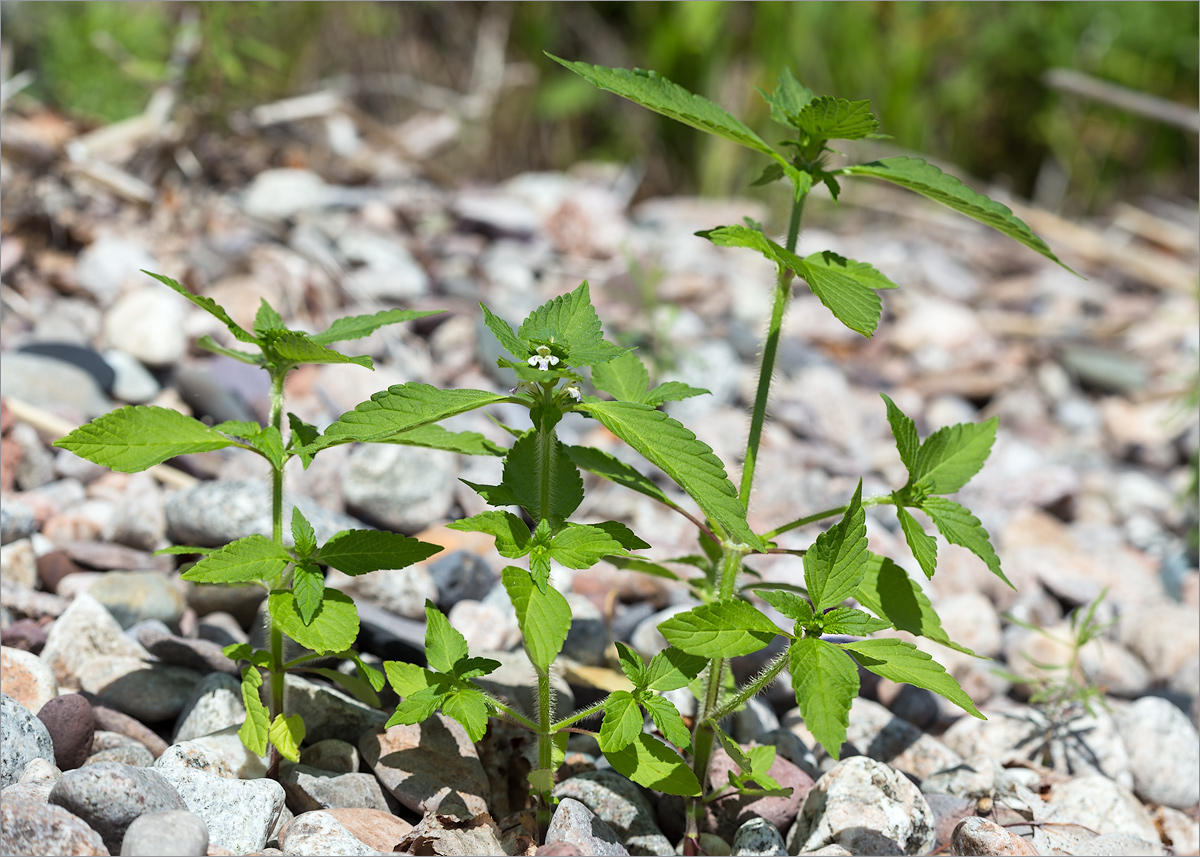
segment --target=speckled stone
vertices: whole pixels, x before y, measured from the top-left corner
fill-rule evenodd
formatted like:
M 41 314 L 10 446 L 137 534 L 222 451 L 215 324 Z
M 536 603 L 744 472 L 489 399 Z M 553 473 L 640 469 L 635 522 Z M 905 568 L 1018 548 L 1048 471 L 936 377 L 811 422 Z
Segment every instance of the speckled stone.
M 951 837 L 952 853 L 956 855 L 978 855 L 978 857 L 989 857 L 993 855 L 1035 855 L 1039 853 L 1031 844 L 1020 836 L 987 819 L 975 817 L 962 819 L 955 828 Z
M 637 785 L 625 777 L 612 770 L 599 770 L 580 773 L 557 784 L 551 793 L 558 798 L 571 798 L 582 803 L 617 833 L 623 841 L 633 837 L 658 835 L 662 833 L 655 819 L 654 810 Z
M 239 678 L 224 672 L 211 672 L 195 687 L 183 706 L 177 719 L 172 741 L 180 742 L 214 733 L 231 726 L 239 726 L 245 721 L 246 712 L 241 693 L 241 684 Z
M 1081 774 L 1064 783 L 1057 784 L 1051 789 L 1038 820 L 1072 823 L 1084 826 L 1099 834 L 1112 833 L 1125 833 L 1152 842 L 1158 841 L 1157 829 L 1149 812 L 1130 790 L 1100 774 L 1090 772 Z
M 335 773 L 304 765 L 294 765 L 280 778 L 287 794 L 288 806 L 293 812 L 300 813 L 334 807 L 359 807 L 390 811 L 388 797 L 374 774 L 354 772 L 346 773 Z
M 381 853 L 359 840 L 335 817 L 324 811 L 310 811 L 297 816 L 290 821 L 280 833 L 279 842 L 284 853 L 290 855 L 343 855 L 347 857 L 367 857 Z
M 226 758 L 211 747 L 192 741 L 182 741 L 171 745 L 152 763 L 155 768 L 173 767 L 201 771 L 233 779 L 237 777 Z
M 3 731 L 4 739 L 0 744 L 0 789 L 15 784 L 28 764 L 36 757 L 54 763 L 54 750 L 51 737 L 44 724 L 26 708 L 6 694 L 0 693 L 0 727 Z
M 78 672 L 91 659 L 101 656 L 144 658 L 147 654 L 141 646 L 125 637 L 122 628 L 103 605 L 89 595 L 81 594 L 75 598 L 50 627 L 46 644 L 40 657 L 51 666 L 61 687 L 80 687 Z
M 338 821 L 355 837 L 369 847 L 385 853 L 394 851 L 397 845 L 412 829 L 413 825 L 391 813 L 367 808 L 345 807 L 325 809 L 327 813 Z
M 787 852 L 782 835 L 774 824 L 762 818 L 752 818 L 743 823 L 736 832 L 732 845 L 732 854 L 736 857 L 786 857 Z
M 93 752 L 84 762 L 84 766 L 106 763 L 118 763 L 132 767 L 147 768 L 152 767 L 155 760 L 149 750 L 136 741 L 118 746 L 104 749 Z
M 944 744 L 895 714 L 882 705 L 862 697 L 856 697 L 850 711 L 846 740 L 858 747 L 864 755 L 921 778 L 961 763 L 962 757 Z
M 1160 697 L 1148 696 L 1137 700 L 1116 714 L 1115 723 L 1129 753 L 1135 793 L 1145 802 L 1187 810 L 1200 802 L 1200 781 L 1195 773 L 1200 769 L 1200 736 L 1187 715 L 1172 703 Z
M 82 819 L 100 834 L 110 852 L 117 853 L 126 830 L 135 818 L 147 812 L 186 809 L 185 805 L 171 784 L 154 771 L 112 762 L 105 762 L 66 772 L 49 795 L 50 803 L 62 807 Z
M 156 571 L 108 571 L 88 589 L 88 594 L 104 605 L 123 628 L 127 629 L 144 620 L 151 619 L 160 621 L 170 628 L 178 628 L 186 603 L 181 587 L 175 584 L 163 573 Z
M 0 852 L 12 855 L 77 855 L 81 857 L 107 857 L 110 853 L 101 836 L 81 819 L 61 807 L 28 797 L 6 796 L 0 803 Z
M 388 718 L 388 714 L 372 708 L 336 689 L 317 685 L 289 672 L 285 678 L 285 709 L 302 717 L 306 727 L 306 741 L 314 743 L 330 738 L 340 738 L 344 740 L 352 736 L 361 735 L 364 731 L 382 726 Z
M 79 678 L 83 689 L 94 694 L 103 702 L 145 723 L 153 723 L 176 718 L 195 687 L 204 678 L 203 674 L 193 670 L 147 662 L 135 658 L 99 656 L 84 663 L 80 668 Z
M 271 779 L 238 780 L 200 771 L 174 767 L 155 768 L 157 773 L 175 787 L 186 808 L 204 821 L 208 828 L 211 842 L 239 853 L 263 849 L 283 807 L 285 798 L 283 787 Z
M 204 821 L 191 812 L 182 809 L 144 814 L 133 821 L 126 830 L 120 852 L 121 857 L 203 857 L 208 854 L 209 833 Z
M 205 673 L 217 671 L 234 675 L 238 674 L 238 665 L 224 654 L 221 645 L 208 640 L 183 637 L 172 633 L 165 628 L 148 624 L 138 628 L 137 641 L 162 663 L 189 668 Z
M 80 767 L 90 754 L 95 725 L 91 706 L 81 694 L 70 693 L 58 696 L 46 703 L 37 715 L 46 727 L 52 739 L 57 767 L 64 771 Z
M 27 651 L 0 646 L 0 683 L 8 695 L 19 702 L 34 714 L 38 713 L 44 705 L 58 695 L 58 685 L 52 669 L 39 657 Z
M 568 842 L 580 849 L 581 853 L 596 855 L 628 855 L 628 852 L 613 829 L 582 803 L 571 798 L 562 798 L 555 810 L 545 836 L 546 842 Z

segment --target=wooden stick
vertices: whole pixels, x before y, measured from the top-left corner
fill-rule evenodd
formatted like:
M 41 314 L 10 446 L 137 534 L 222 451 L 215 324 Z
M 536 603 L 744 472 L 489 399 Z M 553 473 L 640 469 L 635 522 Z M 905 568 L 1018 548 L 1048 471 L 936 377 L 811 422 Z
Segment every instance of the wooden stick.
M 1043 80 L 1049 87 L 1111 105 L 1131 113 L 1200 134 L 1200 111 L 1170 100 L 1107 82 L 1072 69 L 1054 68 L 1045 73 Z

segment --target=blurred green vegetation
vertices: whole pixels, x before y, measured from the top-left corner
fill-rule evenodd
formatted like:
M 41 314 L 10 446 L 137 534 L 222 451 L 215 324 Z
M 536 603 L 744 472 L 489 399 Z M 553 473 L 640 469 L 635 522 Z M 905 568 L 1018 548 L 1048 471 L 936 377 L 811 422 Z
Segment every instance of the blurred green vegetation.
M 984 180 L 1005 183 L 1019 196 L 1033 197 L 1043 166 L 1054 161 L 1069 178 L 1062 208 L 1078 214 L 1143 194 L 1195 198 L 1197 183 L 1197 136 L 1047 88 L 1042 79 L 1048 68 L 1063 67 L 1192 107 L 1198 103 L 1200 4 L 1169 2 L 759 2 L 428 3 L 320 2 L 197 3 L 202 49 L 186 73 L 189 106 L 210 127 L 223 127 L 229 112 L 309 90 L 328 76 L 403 72 L 436 85 L 464 90 L 469 84 L 480 17 L 501 12 L 509 19 L 508 60 L 532 65 L 531 84 L 508 89 L 496 115 L 459 166 L 486 180 L 533 168 L 561 168 L 586 157 L 640 161 L 650 191 L 739 192 L 761 167 L 731 147 L 599 92 L 545 60 L 542 51 L 608 65 L 648 67 L 712 99 L 765 133 L 770 128 L 755 86 L 770 89 L 784 64 L 816 92 L 870 99 L 894 145 L 949 162 Z M 36 96 L 79 116 L 112 121 L 142 110 L 151 85 L 163 78 L 183 4 L 160 2 L 6 2 L 3 37 L 13 48 L 13 71 L 34 70 Z M 415 109 L 411 103 L 374 93 L 362 105 L 385 121 L 397 121 Z

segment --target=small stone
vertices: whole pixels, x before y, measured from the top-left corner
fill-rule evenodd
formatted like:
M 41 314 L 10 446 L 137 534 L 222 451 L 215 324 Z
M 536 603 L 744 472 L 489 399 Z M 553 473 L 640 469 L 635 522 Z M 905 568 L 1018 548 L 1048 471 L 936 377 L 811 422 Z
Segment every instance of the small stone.
M 173 742 L 153 763 L 153 767 L 158 768 L 171 767 L 204 772 L 232 779 L 236 777 L 230 764 L 222 754 L 212 747 L 193 741 L 184 741 Z
M 37 559 L 31 539 L 20 539 L 0 547 L 0 578 L 11 584 L 24 589 L 35 589 L 37 582 Z
M 470 651 L 508 651 L 521 641 L 520 629 L 516 614 L 510 604 L 506 606 L 489 602 L 482 602 L 471 599 L 457 601 L 449 610 L 448 619 L 452 626 L 461 630 L 466 638 Z
M 1136 836 L 1151 842 L 1157 842 L 1159 838 L 1150 813 L 1130 790 L 1099 773 L 1083 773 L 1066 782 L 1055 785 L 1049 794 L 1043 811 L 1037 816 L 1040 821 L 1070 823 L 1080 825 L 1099 834 L 1120 833 Z
M 658 630 L 658 626 L 663 622 L 679 613 L 692 609 L 696 605 L 690 603 L 673 605 L 657 612 L 643 620 L 634 630 L 630 636 L 630 645 L 648 662 L 653 656 L 667 647 L 667 641 Z
M 315 743 L 330 738 L 360 735 L 366 730 L 378 728 L 388 719 L 388 714 L 368 706 L 336 689 L 314 684 L 290 672 L 285 677 L 284 708 L 289 712 L 300 716 L 306 725 L 306 742 Z
M 37 520 L 34 510 L 27 504 L 11 496 L 6 496 L 3 504 L 0 504 L 0 544 L 6 545 L 21 539 L 29 537 L 37 528 Z
M 150 619 L 159 621 L 170 628 L 177 628 L 186 604 L 181 588 L 173 584 L 164 574 L 154 571 L 110 571 L 89 588 L 88 594 L 104 605 L 123 628 L 128 629 L 139 622 Z
M 105 361 L 114 373 L 111 394 L 117 399 L 128 404 L 138 405 L 148 403 L 161 392 L 161 386 L 155 378 L 135 356 L 119 349 L 109 349 L 102 354 Z
M 41 656 L 53 669 L 60 686 L 79 687 L 79 670 L 90 660 L 99 656 L 138 658 L 146 656 L 144 649 L 124 636 L 120 625 L 103 605 L 89 595 L 81 594 L 75 598 L 51 626 L 46 644 Z
M 368 599 L 389 611 L 398 615 L 415 619 L 424 617 L 424 606 L 427 600 L 431 601 L 438 595 L 428 569 L 421 565 L 413 565 L 405 568 L 377 570 L 368 576 L 355 577 L 343 584 L 340 580 L 334 582 L 339 588 L 353 596 Z
M 562 798 L 555 810 L 545 836 L 547 842 L 567 842 L 573 844 L 584 854 L 601 855 L 629 855 L 614 830 L 582 803 L 571 798 Z
M 497 580 L 497 575 L 486 561 L 474 553 L 463 549 L 435 556 L 428 565 L 428 570 L 437 592 L 435 603 L 442 611 L 447 611 L 464 599 L 480 601 L 490 592 Z
M 111 410 L 111 404 L 91 374 L 81 368 L 50 357 L 9 351 L 0 364 L 0 385 L 8 396 L 39 408 L 49 409 L 53 412 L 68 413 L 83 421 L 93 419 Z
M 602 666 L 605 662 L 604 653 L 608 645 L 608 630 L 600 611 L 588 598 L 569 592 L 566 597 L 572 614 L 571 623 L 567 637 L 563 645 L 562 654 L 586 666 Z
M 234 776 L 240 779 L 253 779 L 265 776 L 267 769 L 267 758 L 255 754 L 245 747 L 238 734 L 239 726 L 230 726 L 217 732 L 195 738 L 185 743 L 195 745 L 206 758 L 216 758 L 233 772 Z
M 360 757 L 357 748 L 348 742 L 337 738 L 329 738 L 306 746 L 301 750 L 300 764 L 334 773 L 351 773 L 359 770 Z
M 112 539 L 120 544 L 151 552 L 166 545 L 167 530 L 164 493 L 154 478 L 146 472 L 130 474 L 120 496 L 113 522 Z M 151 563 L 161 562 L 163 558 L 152 558 Z M 126 569 L 139 566 L 126 565 Z M 174 567 L 168 564 L 168 570 Z
M 455 795 L 474 814 L 486 813 L 487 809 L 485 795 L 490 793 L 490 786 L 474 746 L 460 724 L 439 713 L 419 724 L 394 726 L 384 732 L 372 729 L 363 733 L 358 746 L 363 759 L 387 789 L 405 806 L 414 811 L 424 813 L 437 808 L 448 795 Z
M 1145 855 L 1162 855 L 1168 853 L 1163 849 L 1160 840 L 1151 841 L 1123 833 L 1108 833 L 1091 839 L 1086 842 L 1087 853 L 1101 857 L 1145 857 Z
M 169 782 L 152 770 L 111 762 L 104 762 L 65 772 L 49 796 L 50 803 L 60 806 L 79 817 L 100 834 L 110 852 L 118 852 L 124 833 L 133 820 L 147 812 L 185 809 L 183 801 Z
M 1116 629 L 1120 642 L 1141 659 L 1149 668 L 1157 681 L 1169 681 L 1181 667 L 1200 654 L 1200 613 L 1196 606 L 1165 602 L 1141 605 L 1135 604 L 1123 613 Z
M 237 664 L 224 654 L 221 645 L 208 640 L 184 637 L 171 633 L 164 628 L 147 625 L 139 628 L 137 636 L 138 641 L 149 653 L 157 658 L 161 663 L 193 669 L 204 673 L 221 672 L 233 675 L 239 674 Z
M 413 825 L 391 813 L 373 809 L 353 807 L 328 808 L 324 811 L 342 824 L 355 838 L 369 847 L 381 852 L 387 853 L 395 851 L 398 844 L 412 830 Z
M 168 745 L 159 735 L 134 718 L 106 705 L 92 694 L 82 693 L 91 705 L 97 731 L 104 730 L 124 736 L 143 745 L 156 757 L 162 754 Z
M 34 714 L 38 713 L 44 705 L 58 695 L 58 686 L 52 670 L 41 658 L 29 652 L 4 646 L 0 648 L 0 679 L 7 694 Z
M 425 295 L 430 289 L 430 276 L 404 245 L 388 235 L 366 230 L 357 229 L 344 233 L 338 240 L 338 249 L 352 262 L 364 263 L 362 267 L 350 272 L 348 277 L 358 289 L 377 300 L 404 302 Z
M 107 857 L 110 853 L 101 836 L 81 819 L 61 807 L 34 799 L 7 795 L 0 803 L 0 852 L 15 855 L 77 855 L 81 857 Z
M 280 168 L 265 170 L 256 175 L 244 192 L 241 205 L 248 216 L 269 220 L 285 220 L 307 209 L 316 209 L 326 205 L 334 191 L 319 175 L 309 170 Z
M 1188 809 L 1200 802 L 1200 784 L 1195 773 L 1200 769 L 1200 737 L 1187 715 L 1166 699 L 1147 695 L 1115 714 L 1117 728 L 1129 753 L 1135 793 L 1145 802 L 1164 805 L 1178 809 Z
M 105 314 L 103 325 L 105 341 L 109 347 L 122 350 L 148 366 L 162 367 L 176 364 L 185 355 L 188 338 L 185 333 L 184 324 L 186 303 L 177 295 L 157 285 L 150 285 L 121 295 Z
M 951 853 L 955 855 L 978 855 L 985 857 L 992 855 L 1036 855 L 1040 853 L 1025 839 L 987 819 L 975 817 L 965 818 L 956 825 L 951 838 Z
M 3 628 L 0 632 L 0 645 L 9 648 L 28 652 L 36 655 L 41 652 L 45 644 L 47 636 L 45 631 L 39 623 L 31 619 L 22 618 Z
M 114 747 L 93 752 L 84 762 L 84 766 L 106 763 L 118 763 L 122 765 L 140 768 L 151 768 L 155 760 L 152 754 L 143 744 L 131 742 Z
M 143 283 L 146 277 L 139 271 L 148 270 L 155 271 L 160 268 L 151 254 L 140 244 L 122 237 L 103 234 L 81 251 L 76 262 L 76 278 L 79 285 L 94 296 L 103 307 L 111 304 L 123 287 L 132 282 Z
M 765 744 L 770 743 L 764 740 L 765 735 L 780 729 L 780 721 L 772 708 L 761 698 L 755 697 L 750 699 L 745 707 L 735 713 L 731 733 L 737 742 L 744 744 L 758 743 Z
M 285 789 L 289 808 L 296 814 L 334 807 L 354 807 L 390 811 L 391 807 L 378 779 L 372 774 L 355 772 L 345 773 L 336 773 L 300 764 L 290 766 L 280 780 Z
M 324 811 L 311 811 L 298 815 L 290 821 L 279 834 L 279 844 L 286 855 L 373 855 L 381 853 L 359 840 L 335 817 Z
M 83 567 L 76 563 L 63 551 L 56 550 L 43 554 L 37 561 L 37 571 L 43 587 L 50 592 L 56 592 L 59 585 L 63 578 L 69 575 L 85 571 Z
M 126 830 L 121 846 L 120 857 L 203 857 L 208 854 L 209 842 L 208 829 L 203 820 L 189 811 L 172 810 L 144 814 L 133 821 Z
M 50 762 L 39 757 L 33 759 L 25 768 L 16 784 L 7 787 L 0 791 L 0 799 L 7 800 L 11 797 L 27 798 L 46 802 L 51 791 L 62 775 L 62 771 Z
M 204 677 L 202 673 L 189 669 L 146 662 L 137 658 L 98 656 L 86 662 L 80 669 L 80 683 L 84 690 L 94 694 L 103 702 L 143 722 L 153 723 L 176 718 L 194 689 Z
M 941 742 L 923 732 L 907 721 L 896 716 L 880 704 L 858 696 L 851 706 L 846 740 L 853 744 L 869 757 L 920 777 L 957 765 L 962 761 L 961 756 Z
M 414 534 L 432 522 L 446 518 L 454 501 L 455 467 L 453 458 L 439 451 L 404 445 L 385 445 L 381 447 L 361 446 L 352 453 L 343 476 L 343 491 L 348 510 L 368 521 L 390 530 Z
M 598 770 L 581 773 L 557 783 L 552 794 L 559 799 L 569 798 L 580 802 L 611 828 L 624 841 L 634 838 L 662 835 L 650 804 L 637 785 L 625 777 L 612 770 Z
M 762 818 L 752 818 L 743 823 L 736 832 L 732 845 L 733 857 L 786 857 L 788 853 L 783 838 L 774 824 Z
M 1200 821 L 1172 808 L 1159 806 L 1154 813 L 1154 822 L 1161 831 L 1163 842 L 1171 846 L 1175 854 L 1195 854 L 1200 852 Z
M 176 767 L 155 768 L 158 775 L 174 786 L 186 808 L 203 820 L 209 831 L 210 841 L 238 854 L 264 848 L 284 804 L 285 797 L 283 786 L 267 778 L 249 780 L 233 779 L 206 772 Z
M 91 706 L 81 694 L 69 693 L 52 698 L 36 714 L 46 727 L 51 737 L 55 752 L 55 764 L 63 771 L 75 769 L 82 765 L 90 754 L 95 727 Z
M 498 826 L 487 812 L 476 813 L 468 809 L 456 795 L 450 793 L 434 811 L 429 812 L 397 846 L 398 850 L 407 853 L 428 853 L 454 855 L 486 855 L 497 857 L 510 853 L 505 847 Z
M 994 758 L 984 755 L 977 755 L 954 766 L 928 775 L 922 778 L 921 788 L 923 792 L 931 792 L 957 796 L 966 799 L 975 800 L 991 796 L 995 791 L 1003 769 Z
M 44 724 L 23 705 L 4 693 L 0 693 L 0 723 L 3 729 L 4 740 L 0 745 L 0 790 L 16 783 L 28 764 L 35 758 L 40 758 L 54 764 L 54 750 L 51 737 Z

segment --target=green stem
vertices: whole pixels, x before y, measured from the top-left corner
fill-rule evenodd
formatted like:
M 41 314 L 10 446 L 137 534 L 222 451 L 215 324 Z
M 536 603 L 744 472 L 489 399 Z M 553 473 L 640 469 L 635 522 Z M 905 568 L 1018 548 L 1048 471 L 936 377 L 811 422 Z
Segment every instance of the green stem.
M 762 535 L 764 539 L 772 539 L 776 536 L 789 531 L 826 518 L 844 514 L 848 507 L 844 505 L 806 516 L 776 528 Z
M 762 692 L 775 678 L 787 663 L 786 652 L 776 657 L 773 661 L 734 696 L 728 699 L 709 715 L 705 723 L 716 725 L 723 719 L 738 710 L 753 697 Z
M 265 616 L 269 632 L 270 654 L 270 697 L 268 703 L 268 711 L 271 722 L 284 711 L 284 679 L 286 674 L 282 631 L 274 622 L 268 609 Z M 272 539 L 279 545 L 283 545 L 283 487 L 284 473 L 281 465 L 272 471 Z M 278 430 L 282 427 L 283 391 L 287 369 L 272 371 L 270 425 Z M 278 749 L 272 743 L 268 750 L 268 777 L 277 780 L 280 757 Z
M 552 724 L 552 731 L 557 732 L 579 721 L 598 714 L 604 709 L 604 700 L 600 701 L 580 710 L 565 718 Z
M 552 713 L 552 691 L 550 683 L 549 671 L 538 667 L 537 672 L 537 681 L 539 717 L 538 740 L 538 769 L 553 774 Z M 539 842 L 543 842 L 550 823 L 552 810 L 547 799 L 547 793 L 538 794 L 536 816 Z
M 765 341 L 752 418 L 743 466 L 739 496 L 743 504 L 748 507 L 774 367 L 784 316 L 790 301 L 793 272 L 789 269 L 784 269 L 779 272 L 776 282 L 774 303 L 768 333 Z M 793 203 L 786 246 L 788 252 L 794 252 L 797 243 L 801 219 L 806 195 Z

